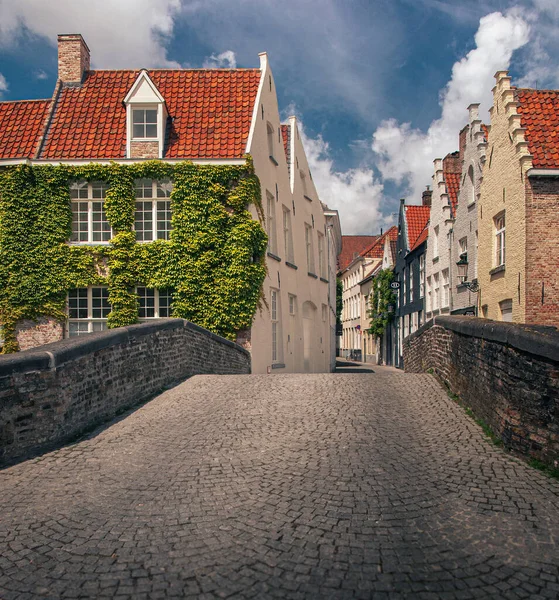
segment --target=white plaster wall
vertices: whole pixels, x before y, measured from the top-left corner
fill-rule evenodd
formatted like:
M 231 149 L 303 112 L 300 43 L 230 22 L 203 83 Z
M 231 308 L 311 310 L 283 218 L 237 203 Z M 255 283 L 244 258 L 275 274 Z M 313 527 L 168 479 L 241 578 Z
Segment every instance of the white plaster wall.
M 327 235 L 326 218 L 310 175 L 295 118 L 290 118 L 292 177 L 290 181 L 281 133 L 276 91 L 273 76 L 265 55 L 261 55 L 262 78 L 254 113 L 252 127 L 247 150 L 253 157 L 255 171 L 261 182 L 263 205 L 266 210 L 266 191 L 275 196 L 277 184 L 276 222 L 277 254 L 281 261 L 267 257 L 268 274 L 265 280 L 263 291 L 267 304 L 256 314 L 251 331 L 252 369 L 254 373 L 279 372 L 326 372 L 330 371 L 331 343 L 331 329 L 329 318 L 322 320 L 322 304 L 328 305 L 328 282 L 308 275 L 305 240 L 305 222 L 313 225 L 314 261 L 318 270 L 318 246 L 317 231 Z M 272 368 L 272 331 L 270 309 L 270 292 L 272 288 L 279 290 L 281 317 L 281 345 L 280 368 Z M 283 238 L 282 204 L 291 210 L 295 270 L 285 264 L 286 254 Z M 274 155 L 277 165 L 269 158 L 267 123 L 272 125 L 274 132 Z M 303 170 L 307 176 L 307 195 L 311 200 L 304 199 L 298 169 Z M 289 315 L 289 293 L 297 297 L 296 315 Z M 310 350 L 310 356 L 305 356 L 305 347 Z M 254 219 L 258 217 L 253 208 Z

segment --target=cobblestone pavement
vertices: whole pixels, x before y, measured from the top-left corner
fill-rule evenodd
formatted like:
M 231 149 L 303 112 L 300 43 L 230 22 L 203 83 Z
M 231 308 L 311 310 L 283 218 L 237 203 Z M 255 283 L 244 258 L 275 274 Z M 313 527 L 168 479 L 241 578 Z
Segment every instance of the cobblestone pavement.
M 0 471 L 0 598 L 132 598 L 136 599 L 179 598 L 464 598 L 559 598 L 559 557 L 555 542 L 559 533 L 559 484 L 491 446 L 459 407 L 452 403 L 431 376 L 381 372 L 372 374 L 195 377 L 78 443 Z

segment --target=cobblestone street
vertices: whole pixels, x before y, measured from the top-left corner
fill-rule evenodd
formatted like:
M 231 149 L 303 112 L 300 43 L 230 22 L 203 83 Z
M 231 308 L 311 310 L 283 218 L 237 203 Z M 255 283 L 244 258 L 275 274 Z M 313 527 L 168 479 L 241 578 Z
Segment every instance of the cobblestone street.
M 0 471 L 0 599 L 33 598 L 226 598 L 507 598 L 559 598 L 559 484 L 504 453 L 486 440 L 481 431 L 429 376 L 378 370 L 372 373 L 258 376 L 196 376 L 80 442 Z

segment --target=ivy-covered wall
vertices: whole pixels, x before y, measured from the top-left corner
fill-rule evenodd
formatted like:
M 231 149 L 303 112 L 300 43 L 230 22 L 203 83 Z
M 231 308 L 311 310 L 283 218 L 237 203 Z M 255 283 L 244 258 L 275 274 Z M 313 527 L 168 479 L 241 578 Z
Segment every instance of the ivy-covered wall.
M 152 161 L 129 165 L 122 164 L 71 166 L 20 166 L 7 168 L 0 172 L 0 322 L 4 339 L 3 353 L 18 351 L 15 329 L 18 321 L 46 315 L 62 320 L 66 318 L 67 290 L 94 285 L 107 285 L 112 310 L 108 318 L 109 328 L 132 324 L 138 321 L 136 286 L 173 289 L 173 315 L 191 321 L 227 338 L 234 339 L 237 331 L 250 327 L 261 298 L 262 284 L 266 273 L 265 258 L 267 236 L 260 223 L 252 218 L 249 208 L 253 204 L 262 219 L 260 184 L 250 159 L 243 165 L 195 165 L 189 162 L 174 164 Z M 105 200 L 105 210 L 114 235 L 108 245 L 69 245 L 72 216 L 68 183 L 75 180 L 102 181 L 109 185 Z M 172 227 L 170 239 L 137 244 L 134 231 L 135 179 L 170 179 L 174 182 L 171 195 Z

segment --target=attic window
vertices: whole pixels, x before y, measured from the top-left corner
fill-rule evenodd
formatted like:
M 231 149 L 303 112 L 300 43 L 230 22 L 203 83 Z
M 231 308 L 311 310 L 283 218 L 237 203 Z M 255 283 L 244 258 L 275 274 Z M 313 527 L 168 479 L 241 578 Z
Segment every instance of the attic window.
M 157 130 L 157 108 L 144 108 L 140 109 L 133 109 L 133 139 L 157 139 L 158 135 Z

